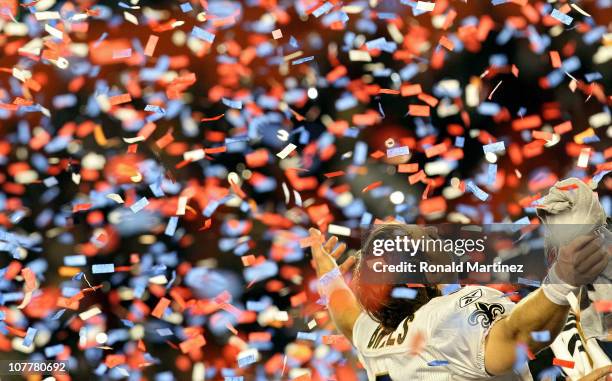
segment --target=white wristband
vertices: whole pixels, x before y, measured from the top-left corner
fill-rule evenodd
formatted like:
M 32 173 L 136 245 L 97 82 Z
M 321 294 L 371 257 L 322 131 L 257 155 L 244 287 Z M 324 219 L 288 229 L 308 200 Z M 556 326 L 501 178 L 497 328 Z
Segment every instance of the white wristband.
M 339 289 L 349 289 L 345 282 L 339 269 L 337 267 L 323 275 L 318 281 L 318 289 L 320 296 L 326 300 L 326 304 L 330 303 L 329 302 L 329 296 L 335 291 Z
M 566 296 L 570 293 L 575 293 L 581 288 L 578 286 L 573 286 L 566 283 L 558 277 L 555 271 L 555 266 L 553 265 L 543 282 L 541 288 L 545 295 L 549 300 L 555 304 L 560 305 L 569 305 L 570 303 Z

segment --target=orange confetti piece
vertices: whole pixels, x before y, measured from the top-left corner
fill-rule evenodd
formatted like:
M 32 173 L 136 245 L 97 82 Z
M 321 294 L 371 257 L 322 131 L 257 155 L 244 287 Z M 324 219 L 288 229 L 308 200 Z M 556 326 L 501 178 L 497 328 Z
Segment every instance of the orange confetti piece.
M 124 94 L 117 95 L 109 98 L 109 103 L 113 106 L 121 104 L 128 103 L 132 101 L 130 94 L 126 93 Z
M 429 158 L 445 153 L 448 149 L 447 145 L 443 143 L 442 143 L 435 145 L 426 149 L 425 152 L 427 158 Z
M 170 304 L 172 302 L 168 299 L 164 297 L 162 297 L 158 302 L 154 309 L 151 313 L 151 315 L 160 319 L 167 308 Z
M 594 301 L 593 303 L 595 310 L 601 313 L 605 313 L 612 312 L 612 300 L 602 300 L 598 301 Z
M 552 67 L 555 68 L 560 68 L 562 65 L 561 59 L 559 53 L 556 51 L 550 51 L 550 55 Z
M 409 163 L 405 164 L 402 164 L 398 165 L 398 173 L 412 173 L 417 172 L 419 167 L 418 163 Z
M 419 94 L 423 91 L 420 84 L 414 84 L 412 85 L 402 85 L 401 88 L 401 95 L 404 96 L 411 96 Z
M 210 219 L 205 220 L 204 225 L 200 228 L 197 230 L 201 231 L 206 230 L 211 227 L 212 223 L 212 219 L 208 218 Z
M 77 213 L 77 212 L 89 210 L 92 206 L 92 204 L 90 203 L 86 203 L 82 204 L 77 204 L 73 206 L 73 213 Z
M 553 127 L 554 132 L 559 135 L 561 135 L 572 130 L 572 125 L 571 121 L 567 121 Z
M 341 176 L 345 174 L 345 172 L 343 171 L 337 171 L 333 172 L 326 173 L 323 175 L 327 178 L 332 178 Z
M 166 134 L 156 141 L 156 145 L 160 148 L 158 149 L 163 149 L 167 146 L 172 142 L 174 141 L 174 138 L 172 134 L 172 130 L 171 130 L 166 133 Z
M 413 185 L 418 182 L 426 178 L 426 176 L 423 170 L 420 170 L 420 171 L 410 176 L 409 177 L 408 179 L 410 184 Z
M 437 196 L 439 197 L 435 197 L 421 201 L 419 209 L 422 214 L 426 215 L 440 212 L 444 212 L 447 208 L 446 200 L 441 196 Z
M 444 47 L 450 51 L 453 51 L 455 46 L 453 42 L 445 36 L 442 36 L 439 41 L 439 44 Z
M 511 71 L 514 76 L 518 78 L 519 74 L 519 69 L 514 65 L 512 65 Z
M 214 121 L 221 119 L 225 114 L 224 113 L 213 117 L 203 118 L 200 119 L 201 122 Z
M 430 108 L 429 106 L 421 105 L 409 105 L 409 109 L 408 114 L 412 116 L 417 116 L 426 117 L 430 116 Z
M 552 133 L 549 132 L 536 130 L 537 131 L 532 131 L 532 135 L 534 139 L 548 140 L 552 140 Z
M 188 353 L 205 345 L 206 343 L 204 336 L 200 334 L 181 343 L 179 345 L 180 350 L 184 353 Z
M 147 42 L 146 47 L 145 45 L 144 55 L 147 56 L 151 57 L 159 40 L 159 37 L 154 35 L 150 35 Z
M 514 120 L 512 123 L 512 128 L 517 131 L 528 129 L 532 129 L 540 127 L 542 123 L 542 121 L 539 115 L 532 115 L 523 118 Z
M 96 125 L 94 129 L 94 138 L 97 144 L 101 146 L 106 146 L 107 142 L 104 132 L 101 125 Z
M 383 183 L 382 181 L 378 181 L 369 185 L 362 189 L 362 193 L 365 193 L 382 185 Z

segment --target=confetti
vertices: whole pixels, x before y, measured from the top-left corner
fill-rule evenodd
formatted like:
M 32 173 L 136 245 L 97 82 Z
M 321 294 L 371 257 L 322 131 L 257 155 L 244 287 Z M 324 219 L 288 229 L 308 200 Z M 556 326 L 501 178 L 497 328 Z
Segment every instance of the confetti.
M 112 273 L 116 270 L 114 264 L 94 264 L 92 267 L 92 273 L 95 274 Z
M 393 6 L 381 1 L 358 2 L 308 1 L 286 2 L 157 2 L 154 7 L 138 2 L 19 2 L 8 0 L 0 6 L 2 58 L 0 96 L 0 124 L 6 132 L 0 139 L 0 247 L 7 257 L 0 285 L 0 330 L 7 339 L 0 351 L 19 351 L 24 360 L 46 358 L 76 364 L 83 375 L 107 379 L 146 377 L 158 381 L 189 377 L 193 379 L 367 379 L 346 339 L 334 333 L 324 300 L 316 296 L 317 281 L 310 266 L 310 247 L 316 244 L 306 233 L 311 225 L 347 241 L 349 255 L 359 248 L 360 230 L 389 220 L 411 224 L 456 222 L 471 226 L 505 221 L 526 248 L 541 248 L 526 231 L 536 227 L 537 203 L 556 181 L 573 176 L 589 182 L 609 216 L 611 159 L 607 130 L 611 122 L 608 88 L 608 26 L 599 15 L 606 12 L 606 2 L 574 3 L 493 0 L 492 7 L 473 7 L 466 13 L 462 3 L 404 0 Z M 539 279 L 526 274 L 502 292 L 517 301 L 540 285 Z M 391 288 L 398 303 L 417 297 L 417 284 Z M 419 355 L 430 345 L 422 334 L 411 333 L 408 352 Z M 424 368 L 445 373 L 447 363 L 441 355 Z M 610 301 L 593 301 L 595 311 L 610 313 Z M 551 332 L 531 332 L 531 340 L 546 343 Z M 518 348 L 517 360 L 529 360 L 529 351 Z M 446 296 L 462 287 L 446 284 L 442 291 Z M 546 374 L 558 373 L 560 365 L 545 369 Z M 320 343 L 334 350 L 320 352 Z M 574 309 L 578 300 L 567 297 Z
M 275 155 L 281 159 L 284 159 L 292 152 L 298 147 L 290 142 L 285 148 Z
M 131 206 L 130 207 L 133 213 L 137 213 L 146 207 L 149 203 L 146 197 L 143 197 Z

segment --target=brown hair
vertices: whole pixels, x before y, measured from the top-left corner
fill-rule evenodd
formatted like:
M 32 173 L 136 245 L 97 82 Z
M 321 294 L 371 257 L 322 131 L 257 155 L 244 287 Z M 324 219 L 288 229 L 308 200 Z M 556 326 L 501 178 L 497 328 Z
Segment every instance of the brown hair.
M 391 296 L 392 290 L 397 287 L 406 286 L 406 284 L 393 282 L 382 284 L 376 284 L 365 282 L 362 275 L 366 264 L 365 258 L 371 258 L 373 241 L 378 239 L 391 240 L 398 236 L 413 236 L 415 232 L 410 226 L 397 223 L 388 223 L 377 226 L 365 239 L 362 250 L 358 256 L 358 261 L 355 267 L 353 285 L 356 296 L 361 305 L 371 318 L 383 326 L 386 331 L 394 331 L 405 318 L 412 320 L 417 310 L 435 297 L 441 295 L 436 287 L 425 286 L 416 288 L 417 294 L 413 299 L 401 298 L 395 298 Z M 391 252 L 385 252 L 385 256 L 392 256 L 405 255 L 405 253 Z

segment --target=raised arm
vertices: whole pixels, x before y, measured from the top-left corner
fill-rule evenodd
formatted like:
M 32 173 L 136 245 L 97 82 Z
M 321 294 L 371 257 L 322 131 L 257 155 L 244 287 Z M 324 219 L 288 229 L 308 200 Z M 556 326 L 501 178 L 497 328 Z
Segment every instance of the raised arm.
M 314 265 L 319 281 L 319 291 L 322 297 L 326 299 L 328 310 L 337 329 L 352 342 L 352 333 L 354 324 L 361 312 L 359 304 L 354 294 L 344 281 L 342 274 L 348 270 L 355 262 L 355 258 L 350 257 L 339 267 L 337 261 L 346 249 L 346 245 L 342 243 L 334 250 L 338 241 L 337 237 L 333 236 L 323 245 L 324 240 L 320 231 L 311 227 L 309 231 L 312 239 L 312 253 Z
M 608 262 L 609 254 L 606 249 L 602 247 L 602 239 L 591 236 L 581 236 L 560 250 L 558 259 L 541 288 L 534 292 L 518 304 L 507 318 L 501 320 L 492 327 L 485 344 L 485 368 L 490 374 L 499 375 L 512 371 L 516 357 L 516 346 L 520 343 L 527 344 L 530 350 L 534 353 L 549 345 L 561 331 L 566 320 L 569 309 L 569 303 L 565 295 L 571 292 L 577 292 L 578 286 L 592 282 L 605 268 Z M 535 341 L 530 334 L 535 331 L 550 331 L 550 341 L 546 342 Z

